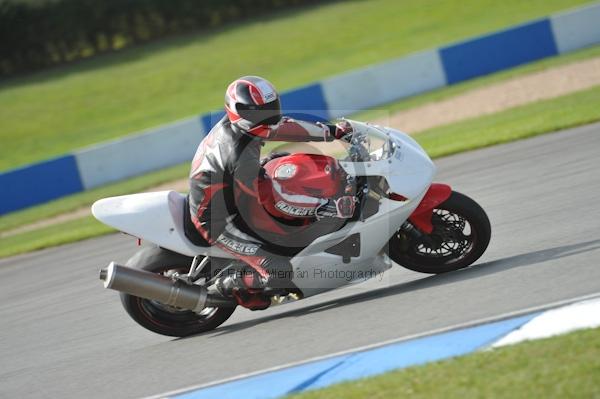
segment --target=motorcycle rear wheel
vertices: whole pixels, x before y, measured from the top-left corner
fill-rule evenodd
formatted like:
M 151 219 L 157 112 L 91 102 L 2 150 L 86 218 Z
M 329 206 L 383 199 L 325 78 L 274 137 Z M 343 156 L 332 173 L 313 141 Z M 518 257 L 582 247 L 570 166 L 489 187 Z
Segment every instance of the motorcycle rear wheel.
M 218 308 L 207 308 L 199 313 L 173 307 L 154 301 L 137 297 L 121 292 L 121 301 L 128 314 L 140 325 L 149 330 L 162 335 L 177 337 L 182 337 L 197 334 L 215 329 L 229 318 L 234 311 L 236 307 Z M 137 252 L 133 257 L 129 259 L 126 266 L 155 273 L 168 274 L 174 272 L 181 272 L 186 273 L 189 269 L 192 258 L 158 247 L 146 247 Z
M 491 236 L 491 226 L 486 213 L 475 201 L 463 194 L 453 191 L 450 197 L 435 208 L 432 217 L 432 222 L 434 229 L 426 241 L 412 238 L 402 230 L 398 230 L 388 242 L 388 254 L 393 261 L 402 266 L 411 270 L 423 273 L 436 274 L 444 273 L 464 268 L 469 266 L 482 256 L 488 246 Z

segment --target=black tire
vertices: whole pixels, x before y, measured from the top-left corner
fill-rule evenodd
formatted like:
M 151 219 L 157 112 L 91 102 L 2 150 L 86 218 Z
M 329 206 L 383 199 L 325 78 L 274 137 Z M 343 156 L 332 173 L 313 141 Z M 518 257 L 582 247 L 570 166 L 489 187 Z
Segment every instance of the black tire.
M 177 337 L 183 337 L 213 330 L 226 321 L 234 311 L 236 307 L 218 308 L 207 309 L 205 314 L 175 308 L 161 304 L 157 302 L 123 293 L 120 293 L 121 301 L 128 314 L 139 324 L 149 330 L 162 335 Z M 155 273 L 164 273 L 172 270 L 187 272 L 192 261 L 192 258 L 158 247 L 146 247 L 137 252 L 126 264 L 126 266 Z
M 428 237 L 430 241 L 435 243 L 433 247 L 420 240 L 411 239 L 407 234 L 400 230 L 388 241 L 388 254 L 393 261 L 411 270 L 423 273 L 436 274 L 449 272 L 467 267 L 480 258 L 488 246 L 491 236 L 491 228 L 489 220 L 484 210 L 473 200 L 465 195 L 453 191 L 448 199 L 434 209 L 432 220 L 435 229 Z

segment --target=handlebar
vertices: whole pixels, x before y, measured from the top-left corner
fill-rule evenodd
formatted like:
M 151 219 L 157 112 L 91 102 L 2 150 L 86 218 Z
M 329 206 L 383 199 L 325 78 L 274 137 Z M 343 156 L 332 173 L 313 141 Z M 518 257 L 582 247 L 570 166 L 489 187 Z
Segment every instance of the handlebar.
M 391 140 L 389 132 L 384 128 L 378 126 L 360 122 L 345 120 L 352 125 L 352 129 L 345 140 L 349 144 L 348 155 L 345 160 L 352 162 L 366 162 L 384 159 L 390 157 L 396 148 L 395 143 Z

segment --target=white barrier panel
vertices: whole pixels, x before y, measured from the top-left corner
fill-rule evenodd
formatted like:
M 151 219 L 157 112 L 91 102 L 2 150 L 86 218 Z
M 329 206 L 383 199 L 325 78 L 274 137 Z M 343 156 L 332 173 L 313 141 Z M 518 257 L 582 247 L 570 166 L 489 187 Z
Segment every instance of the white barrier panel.
M 592 5 L 567 12 L 555 14 L 550 17 L 551 24 L 557 47 L 559 53 L 563 53 L 573 51 L 588 46 L 600 43 L 600 4 L 597 3 Z
M 446 85 L 446 79 L 437 49 L 418 53 L 384 63 L 371 66 L 326 79 L 321 82 L 325 98 L 330 110 L 331 117 L 340 117 L 349 110 L 355 111 L 384 104 L 398 99 L 441 87 Z
M 74 154 L 76 159 L 83 186 L 87 189 L 170 166 L 191 160 L 199 143 L 203 137 L 204 133 L 200 118 L 195 117 L 175 123 L 163 126 L 147 132 L 102 144 L 79 151 Z

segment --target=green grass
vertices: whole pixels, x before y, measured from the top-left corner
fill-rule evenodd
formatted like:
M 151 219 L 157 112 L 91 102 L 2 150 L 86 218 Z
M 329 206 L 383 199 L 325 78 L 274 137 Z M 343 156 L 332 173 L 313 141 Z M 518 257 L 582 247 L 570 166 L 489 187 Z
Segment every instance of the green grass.
M 542 340 L 532 341 L 452 359 L 392 372 L 375 377 L 341 384 L 320 390 L 312 391 L 288 397 L 293 399 L 364 398 L 457 398 L 461 399 L 480 398 L 595 398 L 600 397 L 600 329 L 590 329 Z
M 600 120 L 600 86 L 588 90 L 504 111 L 500 113 L 469 120 L 419 133 L 414 137 L 427 151 L 433 158 L 525 138 L 557 130 Z M 26 233 L 19 234 L 0 239 L 0 258 L 16 254 L 106 233 L 109 229 L 90 218 L 81 219 L 81 225 L 76 222 L 68 222 Z M 77 195 L 77 199 L 66 199 L 57 201 L 67 208 L 69 204 L 61 201 L 74 201 L 84 205 L 104 196 L 122 194 L 144 188 L 150 183 L 159 181 L 153 177 L 138 178 L 106 188 L 97 189 L 92 192 Z M 8 215 L 0 219 L 4 229 L 8 226 L 32 217 L 33 210 L 26 210 L 17 214 Z M 165 172 L 164 179 L 185 176 L 184 165 Z
M 329 75 L 501 28 L 587 2 L 583 0 L 468 0 L 416 0 L 400 2 L 396 0 L 371 0 L 338 2 L 278 14 L 235 26 L 231 26 L 209 34 L 202 33 L 174 38 L 36 74 L 30 77 L 14 79 L 0 83 L 0 170 L 61 154 L 80 147 L 220 107 L 225 85 L 235 77 L 246 74 L 265 75 L 283 90 L 317 80 Z
M 91 216 L 88 216 L 23 233 L 1 238 L 0 241 L 0 258 L 31 251 L 83 240 L 89 238 L 114 232 L 114 229 L 104 225 Z
M 560 97 L 506 110 L 502 112 L 465 121 L 446 126 L 431 129 L 415 135 L 415 139 L 425 148 L 431 157 L 439 157 L 525 138 L 531 137 L 553 131 L 590 123 L 600 120 L 600 85 L 591 89 Z

